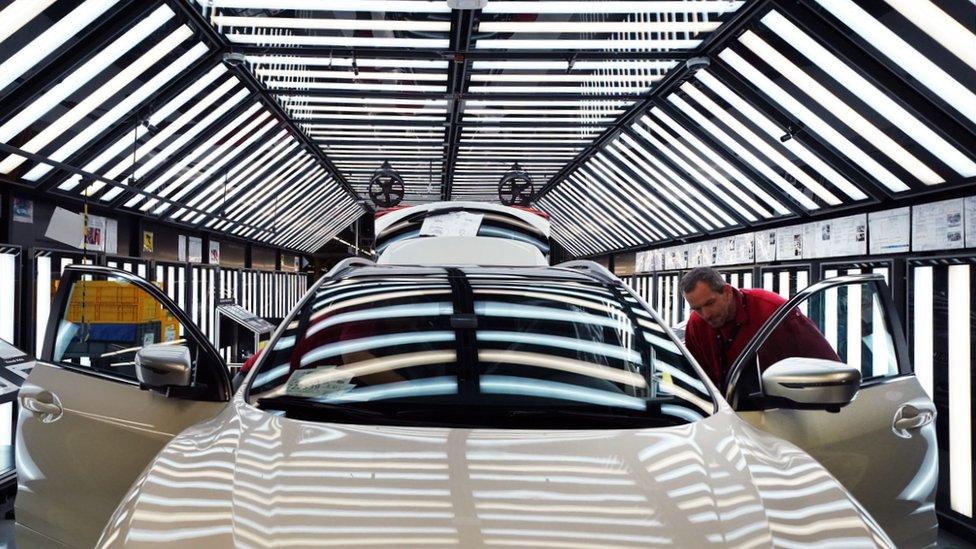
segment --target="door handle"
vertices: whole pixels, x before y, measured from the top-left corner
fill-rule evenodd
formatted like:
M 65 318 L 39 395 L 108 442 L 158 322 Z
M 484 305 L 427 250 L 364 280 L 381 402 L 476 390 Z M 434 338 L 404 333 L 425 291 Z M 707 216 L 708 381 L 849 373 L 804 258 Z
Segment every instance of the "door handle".
M 60 418 L 63 413 L 63 408 L 58 398 L 55 394 L 44 391 L 35 395 L 21 395 L 20 401 L 23 408 L 39 418 L 42 422 L 49 423 L 55 421 Z M 45 401 L 50 399 L 50 402 Z
M 912 436 L 910 432 L 917 430 L 933 422 L 936 416 L 935 410 L 924 406 L 920 407 L 912 404 L 905 404 L 899 408 L 894 417 L 892 426 L 894 433 L 903 438 L 908 438 Z

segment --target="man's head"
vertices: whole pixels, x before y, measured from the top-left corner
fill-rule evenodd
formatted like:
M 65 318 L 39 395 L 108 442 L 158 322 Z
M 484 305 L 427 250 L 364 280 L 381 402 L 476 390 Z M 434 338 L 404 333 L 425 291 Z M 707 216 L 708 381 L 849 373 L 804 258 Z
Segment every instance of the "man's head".
M 716 329 L 721 327 L 733 319 L 735 314 L 734 297 L 732 289 L 716 270 L 706 267 L 697 267 L 685 274 L 680 281 L 680 287 L 691 309 L 711 326 Z

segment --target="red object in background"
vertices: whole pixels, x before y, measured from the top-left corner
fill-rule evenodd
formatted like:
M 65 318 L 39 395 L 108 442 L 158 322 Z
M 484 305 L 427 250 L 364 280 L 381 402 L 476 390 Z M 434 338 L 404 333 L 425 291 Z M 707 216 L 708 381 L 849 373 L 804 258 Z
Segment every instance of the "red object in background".
M 240 370 L 240 374 L 246 374 L 255 363 L 259 357 L 263 349 L 261 349 L 248 358 L 242 366 Z

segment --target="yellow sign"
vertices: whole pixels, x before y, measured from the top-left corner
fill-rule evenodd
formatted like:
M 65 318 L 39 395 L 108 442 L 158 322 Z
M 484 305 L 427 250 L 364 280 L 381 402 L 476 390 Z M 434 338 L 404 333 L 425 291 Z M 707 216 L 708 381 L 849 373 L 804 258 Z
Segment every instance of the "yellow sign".
M 143 252 L 148 253 L 152 253 L 154 249 L 154 236 L 153 232 L 149 231 L 143 231 Z

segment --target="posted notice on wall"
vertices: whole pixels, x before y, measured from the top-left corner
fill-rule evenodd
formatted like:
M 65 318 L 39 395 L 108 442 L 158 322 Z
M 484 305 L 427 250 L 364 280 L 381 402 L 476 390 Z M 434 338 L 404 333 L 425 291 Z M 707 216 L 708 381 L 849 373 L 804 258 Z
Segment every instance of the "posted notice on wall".
M 964 212 L 964 199 L 954 199 L 915 206 L 912 212 L 912 251 L 922 251 L 963 248 L 965 244 L 963 236 L 964 230 L 963 218 Z
M 635 273 L 648 272 L 652 270 L 651 260 L 652 261 L 652 251 L 646 251 L 644 252 L 637 252 L 635 255 Z
M 107 218 L 105 225 L 105 252 L 109 254 L 118 254 L 118 223 L 116 219 Z
M 969 248 L 976 247 L 976 196 L 965 198 L 965 235 L 966 247 Z
M 184 235 L 178 235 L 178 261 L 183 262 L 187 261 L 187 237 Z
M 722 238 L 718 240 L 716 252 L 716 256 L 713 260 L 713 264 L 718 265 L 735 265 L 750 264 L 754 262 L 755 254 L 755 247 L 753 235 L 748 234 Z
M 690 245 L 689 258 L 688 268 L 713 265 L 711 251 L 713 246 L 711 242 L 703 242 Z
M 689 260 L 689 246 L 680 246 L 676 247 L 673 247 L 667 250 L 664 259 L 664 270 L 678 270 L 688 268 Z
M 220 242 L 210 241 L 209 244 L 209 257 L 208 264 L 219 265 L 220 261 Z
M 484 215 L 460 211 L 447 213 L 425 218 L 420 230 L 420 236 L 477 236 Z
M 52 215 L 51 219 L 45 232 L 45 237 L 52 240 L 74 247 L 80 248 L 84 237 L 84 218 L 82 214 L 73 212 L 60 207 L 56 207 Z
M 807 248 L 804 252 L 804 257 L 813 258 L 840 257 L 867 254 L 867 218 L 865 214 L 816 222 L 812 228 L 808 228 L 805 244 Z
M 885 211 L 870 213 L 868 219 L 869 227 L 870 255 L 884 254 L 904 253 L 910 251 L 911 225 L 910 207 L 904 207 Z
M 796 226 L 777 230 L 776 237 L 776 257 L 777 261 L 784 261 L 796 259 L 802 259 L 804 256 L 804 226 Z
M 195 237 L 188 237 L 188 261 L 196 263 L 201 263 L 203 258 L 202 253 L 202 239 Z
M 776 261 L 776 255 L 777 231 L 763 231 L 754 234 L 755 261 L 761 263 Z

